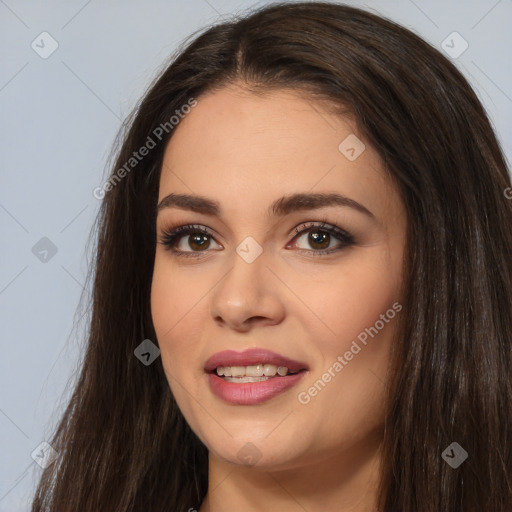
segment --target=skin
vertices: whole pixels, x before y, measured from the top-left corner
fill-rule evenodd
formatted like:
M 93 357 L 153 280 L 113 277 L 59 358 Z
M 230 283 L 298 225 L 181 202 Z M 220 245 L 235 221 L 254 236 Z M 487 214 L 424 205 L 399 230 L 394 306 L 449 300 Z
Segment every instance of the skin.
M 170 193 L 199 195 L 219 202 L 222 211 L 218 217 L 175 207 L 161 208 L 157 218 L 158 242 L 168 228 L 191 223 L 207 227 L 214 235 L 203 240 L 204 251 L 189 243 L 194 236 L 182 235 L 175 248 L 196 253 L 198 257 L 177 256 L 157 242 L 151 297 L 152 315 L 166 375 L 179 407 L 193 430 L 209 450 L 209 491 L 199 511 L 241 510 L 282 509 L 289 511 L 373 511 L 379 474 L 387 366 L 397 317 L 386 324 L 307 404 L 299 403 L 298 394 L 308 390 L 348 349 L 360 333 L 373 325 L 400 297 L 407 216 L 400 195 L 384 171 L 379 155 L 361 135 L 352 119 L 328 111 L 328 106 L 297 91 L 282 90 L 255 96 L 236 83 L 200 97 L 197 105 L 179 124 L 165 151 L 159 190 L 159 202 Z M 263 347 L 308 364 L 309 371 L 298 385 L 259 405 L 232 405 L 213 395 L 203 368 L 207 359 L 220 350 Z M 296 210 L 282 216 L 267 215 L 268 206 L 278 198 L 296 193 L 334 193 L 349 197 L 371 211 L 373 217 L 348 206 L 330 205 L 315 209 Z M 339 251 L 322 255 L 312 254 L 324 247 L 308 242 L 308 230 L 298 236 L 294 229 L 308 229 L 304 222 L 324 222 L 347 230 L 355 239 L 354 245 L 345 247 L 332 235 L 327 248 L 343 247 Z M 356 160 L 350 161 L 337 147 L 349 134 L 355 134 L 367 147 Z M 249 264 L 236 253 L 237 246 L 249 235 L 264 249 L 261 255 Z M 256 465 L 247 465 L 237 454 L 249 442 L 258 448 Z

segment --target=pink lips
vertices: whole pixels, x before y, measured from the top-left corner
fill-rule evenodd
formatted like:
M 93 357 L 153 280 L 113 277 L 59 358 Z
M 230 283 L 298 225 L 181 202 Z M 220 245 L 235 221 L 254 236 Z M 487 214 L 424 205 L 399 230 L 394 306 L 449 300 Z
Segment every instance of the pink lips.
M 205 364 L 205 371 L 208 375 L 210 388 L 213 393 L 224 401 L 239 405 L 250 405 L 262 403 L 285 391 L 295 385 L 309 370 L 308 366 L 304 363 L 287 358 L 269 350 L 256 348 L 238 352 L 230 350 L 220 352 L 213 355 Z M 246 383 L 237 383 L 227 382 L 216 374 L 216 368 L 220 366 L 247 366 L 261 364 L 273 364 L 277 366 L 285 366 L 291 371 L 299 373 L 282 377 L 274 377 L 262 382 Z
M 239 352 L 231 350 L 222 351 L 215 354 L 209 358 L 205 365 L 205 371 L 209 373 L 213 371 L 220 366 L 246 366 L 255 365 L 260 363 L 267 364 L 273 364 L 277 366 L 285 366 L 291 371 L 298 371 L 304 369 L 309 369 L 305 363 L 293 360 L 271 351 L 265 349 L 255 348 Z

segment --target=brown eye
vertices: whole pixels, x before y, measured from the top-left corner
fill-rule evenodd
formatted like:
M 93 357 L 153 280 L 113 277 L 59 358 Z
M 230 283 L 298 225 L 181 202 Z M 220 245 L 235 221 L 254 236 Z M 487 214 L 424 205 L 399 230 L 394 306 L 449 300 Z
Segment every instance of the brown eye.
M 193 256 L 208 250 L 220 250 L 224 248 L 216 242 L 212 234 L 204 227 L 200 225 L 184 225 L 168 231 L 164 231 L 160 239 L 160 243 L 166 247 L 169 251 L 178 256 Z
M 320 249 L 325 249 L 329 247 L 330 242 L 330 238 L 331 238 L 329 233 L 318 230 L 319 231 L 309 231 L 308 242 L 313 248 Z
M 317 225 L 309 223 L 305 223 L 296 229 L 297 234 L 291 246 L 302 251 L 308 252 L 312 255 L 320 255 L 334 253 L 355 244 L 355 239 L 350 233 L 334 225 L 326 224 L 324 221 L 321 225 Z
M 190 248 L 194 251 L 200 251 L 204 250 L 208 248 L 210 244 L 210 236 L 202 233 L 200 234 L 188 235 L 188 244 Z

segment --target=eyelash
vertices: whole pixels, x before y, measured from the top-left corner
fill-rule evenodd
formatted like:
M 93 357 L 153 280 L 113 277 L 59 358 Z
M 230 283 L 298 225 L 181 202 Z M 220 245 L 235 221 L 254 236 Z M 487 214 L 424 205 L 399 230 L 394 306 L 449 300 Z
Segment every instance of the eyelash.
M 294 230 L 295 234 L 292 241 L 304 234 L 315 229 L 320 232 L 324 232 L 334 236 L 342 245 L 334 249 L 311 250 L 305 249 L 297 249 L 311 254 L 315 256 L 320 256 L 337 252 L 345 248 L 355 244 L 355 239 L 350 233 L 334 225 L 327 223 L 325 219 L 317 223 L 313 222 L 305 222 L 298 226 Z M 202 225 L 187 224 L 163 231 L 159 241 L 164 247 L 178 257 L 201 257 L 203 252 L 208 252 L 208 249 L 201 251 L 182 251 L 175 249 L 176 242 L 183 236 L 193 234 L 201 234 L 209 236 L 213 238 L 213 234 Z

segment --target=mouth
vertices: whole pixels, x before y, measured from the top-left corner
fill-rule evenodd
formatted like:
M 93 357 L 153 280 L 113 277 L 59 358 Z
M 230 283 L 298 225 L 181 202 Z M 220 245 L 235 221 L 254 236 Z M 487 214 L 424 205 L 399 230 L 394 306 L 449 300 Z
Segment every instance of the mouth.
M 294 386 L 309 370 L 308 365 L 265 349 L 250 349 L 242 352 L 226 351 L 217 353 L 208 360 L 205 366 L 205 370 L 209 378 L 210 389 L 216 396 L 229 403 L 240 405 L 251 405 L 264 402 Z
M 242 366 L 219 366 L 212 372 L 227 382 L 242 383 L 259 382 L 263 382 L 273 378 L 285 377 L 287 375 L 294 375 L 306 369 L 291 371 L 287 366 L 278 366 L 274 364 L 268 364 L 260 363 L 256 365 Z

